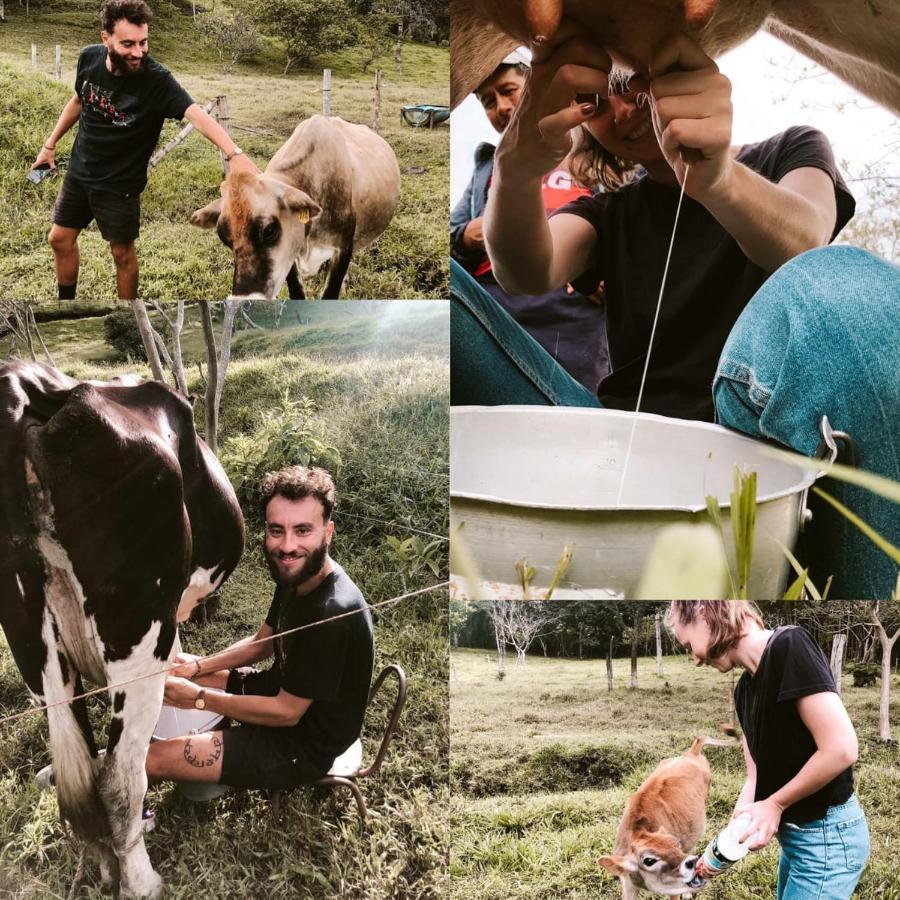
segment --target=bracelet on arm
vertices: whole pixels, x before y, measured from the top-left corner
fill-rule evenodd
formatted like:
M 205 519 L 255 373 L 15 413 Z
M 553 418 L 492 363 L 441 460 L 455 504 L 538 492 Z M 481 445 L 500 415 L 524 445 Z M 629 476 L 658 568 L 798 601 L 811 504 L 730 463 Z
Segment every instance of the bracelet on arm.
M 195 671 L 191 677 L 191 681 L 195 679 L 201 674 L 201 663 L 199 659 L 194 659 Z
M 55 151 L 55 143 L 52 147 L 46 143 L 42 146 L 46 149 L 52 151 L 50 152 Z
M 234 151 L 230 154 L 224 156 L 225 162 L 230 162 L 235 156 L 239 155 L 243 155 L 243 151 L 237 146 Z

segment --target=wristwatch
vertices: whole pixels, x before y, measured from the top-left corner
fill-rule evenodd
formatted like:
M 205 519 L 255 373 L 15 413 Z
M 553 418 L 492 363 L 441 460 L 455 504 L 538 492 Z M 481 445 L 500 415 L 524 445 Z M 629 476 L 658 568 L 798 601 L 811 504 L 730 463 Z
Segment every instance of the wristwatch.
M 205 710 L 206 706 L 205 696 L 206 692 L 205 689 L 201 689 L 198 693 L 195 699 L 194 704 L 195 708 L 199 710 Z
M 243 151 L 237 146 L 236 149 L 230 154 L 224 157 L 226 162 L 230 162 L 235 156 L 239 155 L 243 155 Z

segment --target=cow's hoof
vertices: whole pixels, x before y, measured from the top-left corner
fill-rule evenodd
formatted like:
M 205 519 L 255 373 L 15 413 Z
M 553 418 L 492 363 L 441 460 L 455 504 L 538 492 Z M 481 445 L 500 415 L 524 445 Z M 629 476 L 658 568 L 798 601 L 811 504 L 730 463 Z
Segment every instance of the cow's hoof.
M 163 880 L 155 871 L 151 870 L 147 875 L 140 880 L 140 884 L 136 885 L 130 885 L 127 887 L 123 885 L 119 895 L 122 900 L 159 900 L 163 894 Z

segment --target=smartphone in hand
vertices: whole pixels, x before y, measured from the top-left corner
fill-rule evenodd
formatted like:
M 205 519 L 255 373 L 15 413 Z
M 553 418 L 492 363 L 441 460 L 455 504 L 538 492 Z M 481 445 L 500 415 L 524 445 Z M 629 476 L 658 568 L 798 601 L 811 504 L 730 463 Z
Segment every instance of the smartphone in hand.
M 26 179 L 35 184 L 41 183 L 44 179 L 53 174 L 55 170 L 52 170 L 49 163 L 44 163 L 29 172 Z

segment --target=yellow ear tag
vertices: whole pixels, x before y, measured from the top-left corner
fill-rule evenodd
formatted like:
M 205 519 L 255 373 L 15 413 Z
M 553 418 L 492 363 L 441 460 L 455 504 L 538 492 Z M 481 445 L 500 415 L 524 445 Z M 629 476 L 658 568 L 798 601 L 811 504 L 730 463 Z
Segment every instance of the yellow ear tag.
M 309 212 L 306 208 L 296 213 L 298 219 L 301 223 L 305 223 L 309 221 L 310 217 Z

